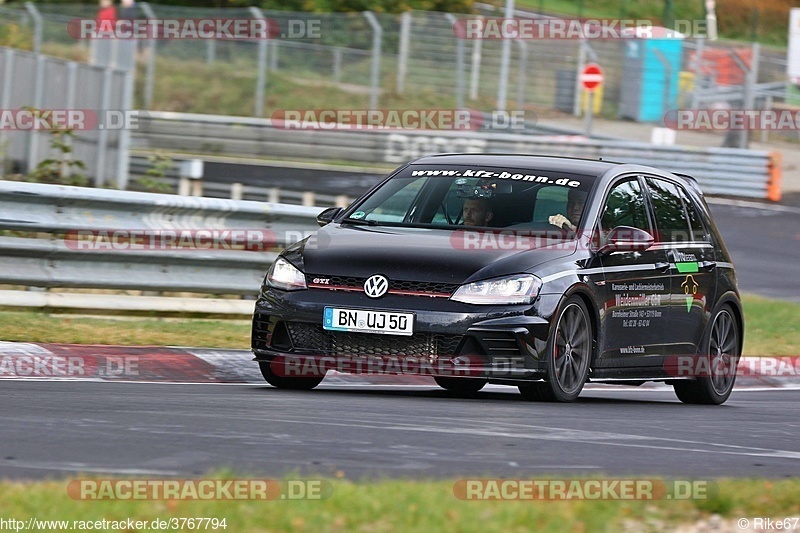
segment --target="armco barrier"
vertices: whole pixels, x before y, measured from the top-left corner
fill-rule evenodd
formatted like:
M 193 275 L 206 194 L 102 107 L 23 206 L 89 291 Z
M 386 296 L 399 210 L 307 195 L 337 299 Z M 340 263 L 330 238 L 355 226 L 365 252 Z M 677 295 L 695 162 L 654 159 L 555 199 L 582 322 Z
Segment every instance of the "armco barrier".
M 276 255 L 274 250 L 250 251 L 235 249 L 133 250 L 123 248 L 83 249 L 67 245 L 66 234 L 83 230 L 217 230 L 245 230 L 257 232 L 261 239 L 274 247 L 282 247 L 301 238 L 317 228 L 315 218 L 320 209 L 247 201 L 240 201 L 0 181 L 0 231 L 24 232 L 24 236 L 0 235 L 0 284 L 29 287 L 133 290 L 200 293 L 214 295 L 255 296 L 266 271 Z M 84 307 L 99 309 L 140 310 L 138 304 L 125 303 L 118 296 L 103 302 L 99 295 L 44 296 L 40 293 L 0 290 L 0 305 L 47 307 Z M 213 313 L 238 313 L 243 307 L 221 304 L 219 300 L 163 298 L 164 303 L 151 302 L 151 309 L 180 312 L 204 310 Z
M 556 136 L 477 131 L 387 130 L 356 131 L 350 130 L 296 130 L 279 128 L 268 119 L 160 112 L 148 112 L 141 120 L 135 136 L 136 147 L 141 150 L 164 150 L 196 155 L 256 156 L 296 160 L 329 160 L 376 164 L 383 163 L 397 164 L 426 155 L 437 153 L 474 152 L 530 154 L 569 156 L 642 164 L 695 176 L 706 193 L 768 199 L 779 197 L 780 167 L 774 164 L 775 154 L 763 151 L 728 148 L 693 148 L 655 145 L 639 142 L 590 139 L 579 136 L 560 135 Z

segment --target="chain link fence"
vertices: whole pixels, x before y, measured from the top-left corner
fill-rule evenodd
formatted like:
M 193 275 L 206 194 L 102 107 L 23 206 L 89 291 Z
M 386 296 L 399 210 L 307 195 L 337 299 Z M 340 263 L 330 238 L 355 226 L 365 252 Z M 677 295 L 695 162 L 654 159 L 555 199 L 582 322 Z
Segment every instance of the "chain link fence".
M 507 80 L 501 80 L 502 39 L 459 39 L 452 28 L 458 18 L 479 16 L 416 11 L 403 14 L 336 13 L 300 13 L 251 9 L 220 9 L 138 4 L 138 17 L 162 19 L 247 19 L 264 17 L 276 23 L 281 33 L 270 40 L 148 40 L 137 43 L 136 106 L 141 109 L 268 117 L 275 111 L 288 109 L 439 108 L 469 108 L 484 111 L 496 110 L 502 85 L 506 87 L 508 110 L 527 110 L 545 116 L 559 112 L 580 115 L 588 104 L 578 82 L 578 73 L 588 61 L 601 64 L 606 78 L 595 104 L 596 114 L 657 123 L 669 109 L 752 102 L 757 107 L 784 105 L 787 99 L 785 51 L 742 44 L 709 43 L 696 39 L 673 40 L 668 46 L 639 39 L 593 40 L 517 40 L 512 42 Z M 74 18 L 95 18 L 96 5 L 37 4 L 40 30 L 30 7 L 1 8 L 0 37 L 13 33 L 18 43 L 23 35 L 30 35 L 31 48 L 68 59 L 89 61 L 98 42 L 72 39 L 65 27 Z

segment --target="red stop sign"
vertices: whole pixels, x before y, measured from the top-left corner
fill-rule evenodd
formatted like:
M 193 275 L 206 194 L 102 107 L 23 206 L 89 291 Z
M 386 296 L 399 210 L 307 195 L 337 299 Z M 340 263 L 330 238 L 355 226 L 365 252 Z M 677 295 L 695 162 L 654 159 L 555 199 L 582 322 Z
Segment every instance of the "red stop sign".
M 585 66 L 580 76 L 580 80 L 582 85 L 585 90 L 590 91 L 596 90 L 603 82 L 603 73 L 601 67 L 593 62 Z

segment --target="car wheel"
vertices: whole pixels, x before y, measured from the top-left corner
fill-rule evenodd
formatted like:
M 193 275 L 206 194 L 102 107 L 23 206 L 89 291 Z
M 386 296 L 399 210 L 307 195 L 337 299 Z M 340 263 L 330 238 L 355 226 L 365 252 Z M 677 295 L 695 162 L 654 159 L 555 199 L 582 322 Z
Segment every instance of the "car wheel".
M 434 379 L 439 386 L 449 391 L 461 394 L 472 394 L 476 393 L 486 385 L 487 381 L 486 379 L 474 378 L 456 378 L 450 377 L 434 376 Z
M 703 342 L 701 351 L 707 362 L 707 374 L 692 380 L 678 382 L 673 385 L 676 395 L 680 401 L 690 404 L 705 404 L 718 405 L 724 403 L 730 395 L 735 382 L 736 372 L 740 354 L 740 334 L 737 322 L 730 308 L 725 306 L 714 315 L 707 335 Z
M 593 339 L 591 323 L 585 304 L 578 296 L 571 296 L 564 304 L 558 314 L 547 345 L 547 379 L 543 382 L 536 382 L 519 386 L 520 391 L 526 399 L 565 402 L 574 401 L 579 395 L 587 379 L 592 353 Z
M 279 389 L 300 390 L 311 390 L 321 383 L 325 376 L 313 377 L 287 377 L 277 375 L 273 370 L 270 362 L 259 362 L 259 366 L 263 377 L 269 384 Z

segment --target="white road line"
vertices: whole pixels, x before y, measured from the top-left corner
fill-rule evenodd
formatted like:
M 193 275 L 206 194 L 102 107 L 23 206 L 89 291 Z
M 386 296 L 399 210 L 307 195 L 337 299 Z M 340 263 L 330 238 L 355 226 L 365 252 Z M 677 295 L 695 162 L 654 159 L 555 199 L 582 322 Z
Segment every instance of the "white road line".
M 100 466 L 90 466 L 84 463 L 60 463 L 20 461 L 8 461 L 0 465 L 4 468 L 19 468 L 41 470 L 53 470 L 86 473 L 102 473 L 120 475 L 147 475 L 178 476 L 182 472 L 169 470 L 155 470 L 132 468 L 104 467 Z
M 651 449 L 661 451 L 672 451 L 686 453 L 718 454 L 800 460 L 800 452 L 796 451 L 740 446 L 717 443 L 622 434 L 608 433 L 606 438 L 596 438 L 601 434 L 596 432 L 584 432 L 588 434 L 596 434 L 595 438 L 575 439 L 580 430 L 570 430 L 566 428 L 552 428 L 541 426 L 542 429 L 566 432 L 566 435 L 549 435 L 500 432 L 489 429 L 471 429 L 433 427 L 407 424 L 403 425 L 382 425 L 346 422 L 340 423 L 316 419 L 307 420 L 302 418 L 284 419 L 267 417 L 256 417 L 262 421 L 296 424 L 312 424 L 318 426 L 327 426 L 412 432 L 446 434 L 462 436 L 489 437 L 493 439 L 500 437 L 530 440 L 557 441 L 630 448 Z M 667 446 L 656 444 L 656 442 L 670 442 L 697 445 L 693 448 L 689 447 Z M 653 444 L 626 442 L 619 442 L 615 440 L 651 440 Z

